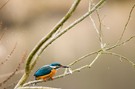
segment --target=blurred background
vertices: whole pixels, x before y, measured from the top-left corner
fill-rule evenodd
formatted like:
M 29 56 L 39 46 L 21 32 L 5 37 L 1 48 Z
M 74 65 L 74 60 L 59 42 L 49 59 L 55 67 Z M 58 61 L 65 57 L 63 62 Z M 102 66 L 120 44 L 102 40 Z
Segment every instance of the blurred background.
M 24 52 L 27 51 L 28 54 L 32 49 L 39 41 L 42 37 L 46 35 L 53 27 L 66 13 L 70 7 L 74 0 L 15 0 L 10 0 L 5 7 L 0 10 L 0 37 L 3 37 L 0 41 L 0 62 L 4 61 L 6 57 L 10 54 L 10 53 L 17 42 L 17 46 L 11 57 L 4 65 L 0 65 L 0 83 L 6 78 L 8 74 L 15 70 Z M 125 60 L 120 63 L 119 58 L 111 55 L 102 55 L 95 63 L 91 69 L 87 68 L 78 73 L 73 74 L 60 79 L 49 82 L 38 84 L 43 85 L 49 87 L 55 87 L 65 89 L 135 89 L 135 68 Z M 47 64 L 54 62 L 59 62 L 63 64 L 63 65 L 67 65 L 78 58 L 88 53 L 98 50 L 100 47 L 97 34 L 89 18 L 87 18 L 72 29 L 54 42 L 44 51 L 40 57 L 38 62 L 37 62 L 36 66 L 32 72 L 28 81 L 34 80 L 33 73 L 40 67 Z M 107 0 L 105 4 L 103 4 L 99 11 L 100 16 L 102 20 L 102 28 L 103 38 L 104 42 L 110 46 L 114 44 L 119 38 L 122 32 L 132 6 L 135 2 L 134 0 Z M 112 51 L 117 53 L 123 55 L 128 58 L 135 63 L 135 39 L 126 44 L 116 48 L 112 50 Z M 88 11 L 88 0 L 82 0 L 79 6 L 72 17 L 64 24 L 63 28 L 64 28 Z M 124 35 L 123 40 L 125 40 L 129 38 L 135 34 L 135 9 L 132 15 L 131 20 L 126 31 Z M 86 58 L 82 61 L 76 64 L 72 68 L 74 69 L 90 63 L 96 55 L 93 56 Z M 10 85 L 17 82 L 21 77 L 23 73 L 21 72 L 10 79 L 3 87 Z M 99 25 L 97 17 L 95 13 L 91 15 L 95 21 L 97 25 Z M 0 0 L 0 7 L 7 1 L 5 0 Z M 57 74 L 61 74 L 65 71 L 61 69 Z M 25 69 L 23 63 L 21 70 Z M 94 0 L 95 4 L 99 0 Z M 12 89 L 14 85 L 13 86 L 6 89 Z

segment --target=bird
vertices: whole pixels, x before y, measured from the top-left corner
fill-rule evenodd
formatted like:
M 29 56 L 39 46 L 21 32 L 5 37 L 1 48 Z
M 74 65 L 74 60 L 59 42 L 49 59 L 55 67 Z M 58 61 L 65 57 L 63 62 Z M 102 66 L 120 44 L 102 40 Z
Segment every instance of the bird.
M 49 79 L 53 80 L 53 77 L 56 73 L 59 68 L 70 68 L 68 66 L 64 66 L 57 62 L 55 62 L 48 65 L 45 65 L 40 68 L 34 73 L 35 79 L 36 80 L 44 79 L 43 80 L 45 81 Z

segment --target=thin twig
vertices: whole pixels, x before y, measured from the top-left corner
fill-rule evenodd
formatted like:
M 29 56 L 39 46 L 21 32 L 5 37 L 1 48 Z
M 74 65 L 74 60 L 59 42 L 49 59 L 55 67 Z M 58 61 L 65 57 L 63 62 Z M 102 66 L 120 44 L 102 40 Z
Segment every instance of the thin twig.
M 16 43 L 13 48 L 9 55 L 7 57 L 4 61 L 0 62 L 0 65 L 2 65 L 6 63 L 10 58 L 14 52 L 16 48 L 17 44 L 18 43 Z
M 92 66 L 101 55 L 103 51 L 102 51 L 100 52 L 99 52 L 93 61 L 89 64 L 89 68 L 92 67 Z
M 7 4 L 10 0 L 7 0 L 0 8 L 0 10 Z
M 109 51 L 102 53 L 104 54 L 108 54 L 116 56 L 120 58 L 120 62 L 121 60 L 121 58 L 126 60 L 128 62 L 133 66 L 135 66 L 135 63 L 131 61 L 129 61 L 131 60 L 126 57 L 120 54 L 112 52 L 107 52 Z
M 106 48 L 106 50 L 110 50 L 117 47 L 127 43 L 128 42 L 134 38 L 135 38 L 135 36 L 133 36 L 128 39 L 118 44 L 116 44 L 110 47 Z
M 87 57 L 88 57 L 95 54 L 99 53 L 101 50 L 93 52 L 92 52 L 85 55 L 74 61 L 68 65 L 69 67 L 73 65 Z
M 3 80 L 1 79 L 6 78 L 12 74 L 12 71 L 11 73 L 1 74 L 0 76 L 0 80 Z M 19 74 L 24 73 L 24 69 L 18 71 L 17 70 L 16 75 Z
M 1 41 L 5 33 L 5 30 L 0 37 L 0 41 Z M 1 27 L 0 29 L 1 31 Z
M 11 79 L 21 67 L 21 64 L 23 64 L 25 59 L 26 59 L 26 51 L 23 55 L 21 60 L 13 73 L 6 78 L 5 80 L 0 83 L 0 87 L 1 86 Z
M 60 88 L 55 88 L 49 87 L 37 86 L 28 86 L 30 87 L 26 86 L 28 87 L 20 87 L 17 89 L 62 89 Z
M 132 13 L 135 7 L 135 4 L 134 4 L 131 9 L 129 14 L 128 17 L 127 21 L 125 25 L 122 33 L 116 44 L 118 44 L 122 39 L 126 30 L 127 30 L 127 27 L 130 21 Z
M 96 8 L 96 12 L 99 22 L 99 30 L 98 27 L 97 27 L 95 22 L 91 15 L 88 17 L 91 19 L 93 26 L 95 29 L 98 35 L 99 40 L 100 44 L 100 47 L 103 48 L 104 47 L 102 35 L 102 29 L 101 31 L 102 27 L 100 26 L 102 26 L 100 17 L 97 9 Z M 95 5 L 92 0 L 89 0 L 89 7 L 88 11 L 91 11 L 92 5 Z
M 62 35 L 69 30 L 79 23 L 90 15 L 98 8 L 107 0 L 101 0 L 90 10 L 92 11 L 89 11 L 78 19 L 71 24 L 63 30 L 60 32 L 59 33 L 55 39 L 56 39 Z
M 103 44 L 103 40 L 102 27 L 102 23 L 99 12 L 98 11 L 97 9 L 96 12 L 99 22 L 99 36 L 102 44 Z
M 92 17 L 91 15 L 90 18 L 96 31 L 97 32 L 100 44 L 100 47 L 103 48 L 104 46 L 102 37 L 101 32 L 101 30 L 99 31 L 93 18 Z M 101 22 L 100 24 L 100 30 L 101 28 Z M 96 12 L 98 13 L 97 10 Z M 98 18 L 99 18 L 99 17 L 98 16 Z
M 87 57 L 91 56 L 92 55 L 97 54 L 102 51 L 103 51 L 105 52 L 101 52 L 103 53 L 112 49 L 120 46 L 127 43 L 128 42 L 134 38 L 135 38 L 135 36 L 133 36 L 128 39 L 119 44 L 103 49 L 100 49 L 97 51 L 89 53 L 79 58 L 68 65 L 69 66 L 71 66 L 80 61 Z M 105 50 L 106 51 L 104 51 L 104 50 Z

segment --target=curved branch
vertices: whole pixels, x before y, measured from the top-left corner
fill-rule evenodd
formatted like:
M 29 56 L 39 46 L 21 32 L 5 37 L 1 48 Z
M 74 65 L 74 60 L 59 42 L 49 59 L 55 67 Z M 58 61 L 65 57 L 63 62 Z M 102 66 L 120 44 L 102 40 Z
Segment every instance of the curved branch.
M 45 49 L 46 48 L 54 41 L 68 31 L 73 27 L 82 21 L 91 14 L 100 6 L 107 0 L 101 0 L 91 9 L 92 10 L 88 12 L 81 17 L 77 20 L 75 21 L 66 28 L 58 33 L 58 34 L 54 36 L 56 37 L 53 37 L 49 40 L 39 49 L 40 51 L 36 54 L 36 58 L 40 57 L 39 56 Z M 33 67 L 35 64 L 37 60 L 37 58 L 33 63 L 33 65 L 30 65 Z
M 28 57 L 27 59 L 28 59 L 26 63 L 26 73 L 28 69 L 29 71 L 30 69 L 30 64 L 35 54 L 38 53 L 39 49 L 43 46 L 46 41 L 51 38 L 56 31 L 69 19 L 77 7 L 79 3 L 81 0 L 76 0 L 71 7 L 67 13 L 60 21 L 59 23 L 58 21 L 58 25 L 57 23 L 55 27 L 54 25 L 54 27 L 49 34 L 46 35 L 48 36 L 43 37 L 41 40 L 32 51 Z
M 29 55 L 27 59 L 25 70 L 25 73 L 24 74 L 16 86 L 15 89 L 18 88 L 18 87 L 23 85 L 27 79 L 29 75 L 29 73 L 30 73 L 32 68 L 31 68 L 30 64 L 35 55 L 39 52 L 40 48 L 44 45 L 45 42 L 47 42 L 47 40 L 51 38 L 53 35 L 54 33 L 55 35 L 55 31 L 56 33 L 58 29 L 59 31 L 59 29 L 71 16 L 79 4 L 81 0 L 75 0 L 71 7 L 67 13 L 62 19 L 62 21 L 61 19 L 59 23 L 58 21 L 58 25 L 57 23 L 55 27 L 54 25 L 54 27 L 49 34 L 46 35 L 48 36 L 43 37 L 40 41 L 34 48 Z M 39 57 L 37 56 L 35 59 L 36 59 Z M 31 65 L 35 65 L 35 61 L 34 64 Z

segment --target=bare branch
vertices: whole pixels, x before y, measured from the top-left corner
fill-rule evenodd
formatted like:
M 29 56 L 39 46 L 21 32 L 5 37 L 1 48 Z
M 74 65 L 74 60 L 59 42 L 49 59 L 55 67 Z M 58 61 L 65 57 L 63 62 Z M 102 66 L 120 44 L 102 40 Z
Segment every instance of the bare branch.
M 43 51 L 44 50 L 40 50 L 41 48 L 45 43 L 49 39 L 53 36 L 54 33 L 55 35 L 55 31 L 56 33 L 58 29 L 71 17 L 74 11 L 75 11 L 81 0 L 75 0 L 71 7 L 67 13 L 62 19 L 62 21 L 61 19 L 59 23 L 58 21 L 58 25 L 57 23 L 55 27 L 54 25 L 54 27 L 49 34 L 46 35 L 48 36 L 43 37 L 40 42 L 35 46 L 37 47 L 34 47 L 34 48 L 29 55 L 27 59 L 25 70 L 26 73 L 24 74 L 16 86 L 15 89 L 18 88 L 18 87 L 23 85 L 27 79 L 30 73 L 36 62 L 36 60 L 38 57 Z M 31 62 L 34 57 L 34 61 L 31 65 Z
M 90 10 L 92 11 L 89 11 L 78 19 L 71 24 L 66 28 L 60 32 L 59 33 L 57 36 L 57 37 L 54 38 L 54 40 L 61 36 L 62 35 L 66 32 L 68 31 L 76 25 L 82 21 L 90 15 L 98 8 L 107 0 L 101 0 Z
M 18 43 L 16 43 L 13 48 L 9 55 L 7 57 L 4 61 L 0 62 L 0 65 L 2 65 L 6 63 L 10 58 L 14 52 L 16 48 L 17 44 Z
M 86 68 L 91 68 L 91 67 L 99 57 L 101 54 L 111 54 L 117 56 L 121 57 L 119 56 L 121 55 L 114 53 L 109 53 L 108 51 L 121 45 L 126 44 L 124 43 L 128 42 L 135 37 L 134 35 L 133 37 L 132 37 L 125 41 L 117 45 L 115 45 L 109 48 L 104 49 L 106 50 L 101 49 L 97 51 L 90 53 L 87 54 L 79 58 L 68 65 L 69 66 L 71 66 L 84 59 L 85 58 L 95 54 L 97 54 L 97 55 L 93 61 L 88 65 L 83 66 L 72 71 L 72 73 L 76 72 L 78 72 L 83 69 Z M 33 80 L 35 81 L 31 81 L 29 82 L 24 84 L 23 86 L 26 86 L 36 83 L 46 82 L 42 80 Z M 59 75 L 53 78 L 55 79 L 53 80 L 64 77 L 71 74 L 71 73 L 67 73 L 65 74 L 66 73 Z M 129 62 L 133 65 L 134 65 L 134 63 L 125 57 L 124 56 L 120 56 Z M 51 80 L 46 80 L 49 81 Z
M 80 61 L 87 57 L 92 56 L 90 55 L 98 54 L 100 52 L 104 53 L 105 52 L 108 52 L 110 50 L 122 45 L 125 44 L 134 38 L 135 38 L 135 36 L 133 36 L 128 39 L 119 44 L 106 48 L 102 49 L 100 49 L 97 51 L 89 53 L 79 58 L 68 65 L 69 66 L 71 66 Z M 101 51 L 105 51 L 103 52 Z
M 127 43 L 128 42 L 134 38 L 135 38 L 135 36 L 133 36 L 128 39 L 118 44 L 116 44 L 110 47 L 106 48 L 106 50 L 110 50 L 117 47 Z
M 74 61 L 67 66 L 71 66 L 84 59 L 85 58 L 95 54 L 98 54 L 101 50 L 93 52 L 92 52 L 85 55 Z
M 108 54 L 119 57 L 121 62 L 121 58 L 126 60 L 128 62 L 133 66 L 135 67 L 135 63 L 131 61 L 129 61 L 131 60 L 126 57 L 120 54 L 115 53 L 111 52 L 105 52 L 102 54 Z
M 54 41 L 68 31 L 76 25 L 82 21 L 91 14 L 99 7 L 107 0 L 101 0 L 90 10 L 92 11 L 88 12 L 78 19 L 71 24 L 66 28 L 64 29 L 60 32 L 53 38 L 52 37 L 49 41 L 45 42 L 47 43 L 43 45 L 44 46 L 40 48 L 41 51 L 36 55 L 39 56 L 44 50 L 46 48 Z M 34 64 L 35 64 L 35 63 L 34 62 Z
M 25 59 L 26 59 L 26 51 L 23 55 L 22 59 L 21 60 L 13 73 L 10 73 L 12 74 L 8 76 L 4 81 L 0 83 L 0 87 L 1 86 L 11 79 L 21 67 L 21 64 L 23 64 Z
M 98 35 L 99 40 L 100 44 L 100 47 L 103 48 L 104 46 L 102 35 L 102 29 L 101 25 L 102 27 L 100 16 L 97 9 L 96 8 L 96 12 L 99 22 L 99 30 L 98 27 L 97 27 L 95 22 L 91 15 L 89 16 L 91 21 L 92 21 L 93 26 L 95 29 Z M 96 5 L 93 3 L 93 0 L 89 0 L 89 7 L 88 11 L 92 11 L 91 10 L 92 5 Z
M 93 61 L 89 64 L 89 68 L 92 66 L 101 55 L 103 51 L 99 52 Z
M 0 41 L 1 41 L 5 33 L 5 30 L 0 37 Z M 1 27 L 0 29 L 1 31 Z
M 7 0 L 0 8 L 0 10 L 7 4 L 10 0 Z
M 12 74 L 13 73 L 8 73 L 0 75 L 0 81 L 2 78 L 6 78 Z M 24 73 L 24 69 L 22 70 L 20 70 L 15 73 L 16 75 L 22 73 Z
M 102 52 L 99 52 L 95 58 L 89 65 L 85 65 L 79 68 L 72 70 L 72 73 L 77 72 L 81 72 L 79 71 L 85 68 L 91 68 L 92 66 L 99 57 L 100 56 Z M 45 80 L 33 80 L 35 81 L 31 81 L 29 82 L 24 84 L 23 87 L 33 84 L 38 83 L 50 81 L 52 80 L 43 81 Z M 54 76 L 54 80 L 64 77 L 68 75 L 71 75 L 71 73 L 65 73 L 60 75 L 59 75 L 55 77 Z M 82 56 L 81 58 L 83 58 Z M 71 65 L 70 63 L 69 65 Z M 92 55 L 92 54 L 91 53 L 91 55 Z M 89 56 L 90 56 L 90 55 L 89 54 Z
M 134 4 L 131 9 L 126 23 L 125 25 L 122 33 L 116 44 L 118 44 L 122 39 L 126 30 L 127 30 L 127 27 L 130 21 L 132 13 L 135 7 L 135 4 Z
M 58 21 L 58 25 L 57 23 L 55 27 L 54 25 L 54 27 L 51 31 L 47 36 L 43 37 L 43 39 L 41 39 L 41 40 L 38 44 L 32 51 L 28 57 L 27 59 L 28 59 L 26 63 L 27 63 L 26 66 L 26 73 L 28 69 L 29 71 L 31 69 L 30 66 L 32 64 L 30 64 L 35 54 L 38 53 L 39 49 L 42 47 L 45 42 L 53 36 L 53 33 L 54 35 L 56 31 L 59 30 L 60 27 L 70 18 L 77 7 L 81 0 L 76 0 L 71 7 L 67 13 L 62 19 L 62 21 L 61 19 L 59 23 Z M 39 53 L 41 53 L 44 51 L 42 50 L 43 51 Z M 35 64 L 34 62 L 33 64 Z
M 66 28 L 59 32 L 55 37 L 50 39 L 50 40 L 46 42 L 46 44 L 42 45 L 44 46 L 40 48 L 41 51 L 36 55 L 40 55 L 44 50 L 46 48 L 54 41 L 58 38 L 69 30 L 83 20 L 91 14 L 100 6 L 106 1 L 104 0 L 100 0 L 91 10 L 91 11 L 85 14 L 77 20 L 75 21 L 70 25 Z M 34 62 L 33 64 L 35 64 Z
M 49 87 L 37 86 L 32 86 L 28 87 L 20 87 L 17 89 L 62 89 L 60 88 L 55 88 Z

